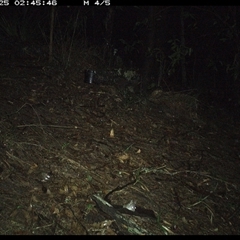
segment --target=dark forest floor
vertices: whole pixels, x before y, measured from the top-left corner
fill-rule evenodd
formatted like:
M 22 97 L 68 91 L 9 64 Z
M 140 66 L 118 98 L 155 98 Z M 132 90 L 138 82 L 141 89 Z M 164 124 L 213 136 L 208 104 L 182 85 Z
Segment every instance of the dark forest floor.
M 47 69 L 32 57 L 16 59 L 3 52 L 1 56 L 0 79 L 0 192 L 1 199 L 0 212 L 0 234 L 87 234 L 91 235 L 134 234 L 166 234 L 170 235 L 181 234 L 240 234 L 240 176 L 240 125 L 234 124 L 224 115 L 212 117 L 212 113 L 206 114 L 199 110 L 197 101 L 185 94 L 156 91 L 146 96 L 137 94 L 125 86 L 110 84 L 84 84 L 83 68 L 73 72 L 69 71 L 63 76 L 54 67 Z

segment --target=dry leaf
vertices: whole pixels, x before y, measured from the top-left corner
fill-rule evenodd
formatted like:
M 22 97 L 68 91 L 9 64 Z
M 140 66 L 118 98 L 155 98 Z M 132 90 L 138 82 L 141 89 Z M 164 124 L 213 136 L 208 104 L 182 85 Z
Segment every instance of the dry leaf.
M 35 103 L 36 102 L 36 98 L 29 98 L 28 101 L 32 103 Z
M 28 174 L 31 174 L 38 166 L 38 165 L 34 163 L 29 169 L 28 172 Z
M 59 215 L 60 211 L 59 209 L 55 207 L 53 210 L 53 214 Z
M 66 184 L 64 187 L 64 192 L 67 193 L 68 193 L 68 186 Z
M 73 185 L 69 187 L 71 188 L 70 189 L 73 191 L 78 191 L 78 187 L 74 185 Z
M 182 219 L 182 221 L 186 224 L 188 224 L 188 222 L 184 216 Z
M 114 129 L 111 129 L 110 133 L 110 137 L 113 138 L 114 138 Z
M 119 161 L 122 163 L 125 163 L 123 162 L 129 159 L 129 155 L 127 153 L 123 153 L 125 154 L 118 156 Z
M 73 215 L 72 211 L 71 211 L 67 209 L 65 209 L 65 215 L 70 218 L 74 217 L 73 216 Z

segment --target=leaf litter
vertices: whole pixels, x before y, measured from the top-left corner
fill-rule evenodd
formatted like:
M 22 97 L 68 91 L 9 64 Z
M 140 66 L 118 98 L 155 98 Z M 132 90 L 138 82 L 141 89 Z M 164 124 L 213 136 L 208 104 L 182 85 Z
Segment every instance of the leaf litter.
M 239 179 L 240 162 L 239 141 L 239 125 L 233 125 L 227 116 L 223 114 L 213 120 L 206 115 L 197 99 L 189 93 L 166 92 L 157 89 L 146 95 L 135 92 L 124 86 L 112 84 L 85 84 L 83 80 L 84 76 L 73 74 L 62 80 L 49 79 L 39 70 L 29 71 L 22 69 L 23 76 L 19 79 L 10 76 L 13 69 L 9 67 L 9 77 L 1 79 L 1 119 L 1 144 L 0 181 L 1 205 L 0 212 L 0 233 L 22 235 L 49 234 L 64 235 L 68 234 L 79 235 L 109 235 L 128 234 L 151 235 L 208 234 L 239 234 Z

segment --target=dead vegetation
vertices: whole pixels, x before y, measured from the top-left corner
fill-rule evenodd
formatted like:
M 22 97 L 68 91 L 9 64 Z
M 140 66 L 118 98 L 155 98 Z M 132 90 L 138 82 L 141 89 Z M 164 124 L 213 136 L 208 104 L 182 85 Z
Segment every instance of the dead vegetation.
M 124 86 L 112 84 L 84 84 L 84 66 L 77 71 L 66 74 L 60 78 L 55 70 L 48 69 L 50 73 L 54 72 L 50 78 L 43 67 L 32 61 L 25 60 L 1 64 L 0 99 L 1 122 L 0 145 L 1 150 L 0 175 L 0 192 L 1 196 L 0 219 L 0 234 L 78 234 L 101 235 L 132 234 L 239 234 L 239 164 L 239 125 L 233 126 L 228 118 L 222 116 L 212 121 L 202 114 L 201 105 L 195 97 L 182 93 L 163 92 L 157 89 L 148 96 L 139 95 Z

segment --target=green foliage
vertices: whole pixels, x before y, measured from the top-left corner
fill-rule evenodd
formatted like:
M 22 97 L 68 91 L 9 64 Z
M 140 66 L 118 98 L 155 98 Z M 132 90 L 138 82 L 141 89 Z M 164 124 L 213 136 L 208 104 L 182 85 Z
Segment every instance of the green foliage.
M 173 53 L 169 56 L 168 57 L 170 58 L 171 62 L 171 69 L 169 71 L 169 75 L 170 75 L 175 72 L 176 68 L 179 64 L 181 59 L 182 59 L 182 56 L 191 56 L 193 49 L 185 46 L 181 46 L 180 41 L 179 39 L 172 39 L 167 42 L 171 44 L 171 49 Z
M 139 53 L 139 46 L 143 45 L 142 44 L 142 41 L 141 40 L 135 41 L 131 43 L 130 43 L 123 39 L 118 40 L 124 45 L 124 50 L 125 54 L 129 54 L 129 56 L 132 52 L 137 51 L 135 52 Z

